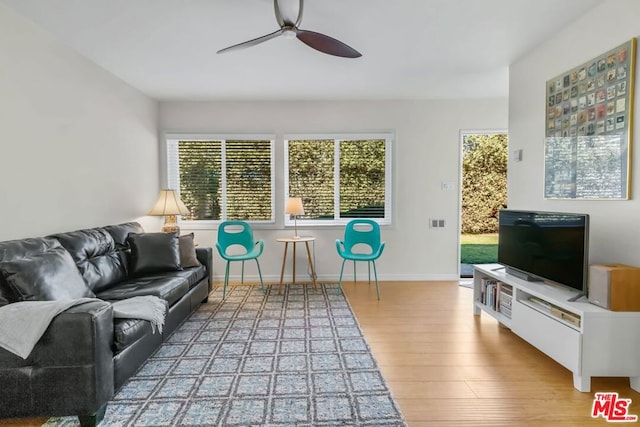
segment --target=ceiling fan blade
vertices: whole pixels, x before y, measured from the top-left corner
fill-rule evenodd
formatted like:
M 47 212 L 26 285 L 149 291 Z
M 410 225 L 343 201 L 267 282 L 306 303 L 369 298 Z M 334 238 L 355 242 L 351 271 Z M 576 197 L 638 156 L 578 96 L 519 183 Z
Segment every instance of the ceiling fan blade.
M 302 17 L 304 6 L 304 0 L 298 0 L 298 9 L 296 21 L 294 22 L 290 19 L 288 17 L 284 17 L 281 11 L 279 4 L 279 0 L 274 0 L 274 9 L 277 22 L 280 27 L 289 26 L 297 28 L 300 24 Z
M 217 51 L 218 54 L 233 51 L 239 50 L 254 46 L 279 36 L 282 34 L 282 30 L 280 29 L 274 32 L 254 39 L 237 44 Z
M 276 19 L 278 23 L 279 26 L 281 27 L 285 26 L 285 22 L 279 7 L 278 0 L 274 0 L 274 8 Z
M 295 24 L 294 22 L 294 26 L 297 28 L 300 25 L 302 18 L 304 7 L 304 0 L 299 0 L 299 5 L 298 14 Z
M 306 30 L 297 29 L 296 35 L 299 40 L 311 47 L 317 50 L 330 55 L 348 58 L 355 58 L 363 56 L 359 52 L 349 46 L 338 40 L 323 34 Z

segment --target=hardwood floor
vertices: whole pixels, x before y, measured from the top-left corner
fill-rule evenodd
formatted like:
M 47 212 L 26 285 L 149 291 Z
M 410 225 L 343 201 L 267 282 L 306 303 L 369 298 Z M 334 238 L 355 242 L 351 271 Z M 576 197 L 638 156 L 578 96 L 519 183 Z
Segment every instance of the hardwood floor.
M 573 388 L 571 373 L 489 317 L 472 315 L 472 289 L 458 287 L 457 282 L 384 282 L 380 284 L 381 300 L 376 300 L 374 284 L 370 286 L 365 282 L 344 282 L 344 289 L 388 384 L 410 427 L 433 426 L 562 426 L 607 425 L 602 418 L 594 419 L 590 417 L 594 391 L 617 391 L 622 398 L 633 399 L 629 413 L 640 415 L 640 394 L 630 389 L 628 378 L 593 378 L 591 393 L 581 393 Z M 40 426 L 44 419 L 0 420 L 0 426 Z
M 458 286 L 456 282 L 386 282 L 380 284 L 381 301 L 376 300 L 375 286 L 362 282 L 343 283 L 343 287 L 385 378 L 410 427 L 423 426 L 576 426 L 608 424 L 603 418 L 591 419 L 594 392 L 618 392 L 621 398 L 632 398 L 629 414 L 640 415 L 640 394 L 630 388 L 628 378 L 593 378 L 591 393 L 581 393 L 573 388 L 572 373 L 489 317 L 472 315 L 472 290 Z

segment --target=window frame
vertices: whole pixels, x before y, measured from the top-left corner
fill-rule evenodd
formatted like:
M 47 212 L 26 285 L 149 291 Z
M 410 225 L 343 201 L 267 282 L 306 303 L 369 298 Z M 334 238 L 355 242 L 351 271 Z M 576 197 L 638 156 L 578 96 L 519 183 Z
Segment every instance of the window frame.
M 334 140 L 334 220 L 297 219 L 297 225 L 317 227 L 328 226 L 343 226 L 354 218 L 340 218 L 340 141 L 367 140 L 385 140 L 385 199 L 384 218 L 368 218 L 375 221 L 380 225 L 388 226 L 393 224 L 393 204 L 392 189 L 393 185 L 392 154 L 395 138 L 395 133 L 390 131 L 384 132 L 350 133 L 299 133 L 285 134 L 283 138 L 284 152 L 284 204 L 289 196 L 289 141 L 294 140 Z M 294 226 L 294 220 L 285 214 L 284 223 L 285 227 Z
M 189 229 L 210 229 L 227 220 L 227 188 L 226 141 L 270 141 L 270 162 L 271 212 L 269 220 L 244 220 L 252 225 L 272 225 L 276 223 L 275 206 L 276 191 L 275 180 L 275 170 L 276 166 L 275 149 L 276 135 L 269 133 L 184 133 L 167 132 L 165 136 L 165 146 L 163 151 L 165 156 L 164 166 L 165 177 L 164 181 L 168 188 L 174 189 L 179 195 L 180 191 L 179 166 L 177 162 L 172 162 L 173 159 L 178 159 L 176 142 L 183 141 L 221 141 L 221 206 L 221 220 L 184 220 L 180 217 L 179 224 Z

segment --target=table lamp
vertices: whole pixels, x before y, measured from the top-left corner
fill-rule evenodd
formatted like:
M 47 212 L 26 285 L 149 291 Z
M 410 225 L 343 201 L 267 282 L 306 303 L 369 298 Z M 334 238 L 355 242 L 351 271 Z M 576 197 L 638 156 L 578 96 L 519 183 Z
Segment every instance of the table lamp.
M 294 221 L 294 234 L 293 238 L 296 239 L 300 238 L 297 232 L 297 216 L 305 213 L 302 202 L 302 198 L 298 197 L 290 197 L 287 201 L 285 207 L 285 214 L 293 215 Z
M 175 190 L 167 189 L 162 189 L 156 202 L 152 209 L 148 213 L 148 215 L 155 216 L 165 216 L 165 221 L 161 231 L 165 232 L 179 232 L 179 227 L 177 221 L 177 215 L 187 215 L 190 213 L 188 209 L 180 199 Z

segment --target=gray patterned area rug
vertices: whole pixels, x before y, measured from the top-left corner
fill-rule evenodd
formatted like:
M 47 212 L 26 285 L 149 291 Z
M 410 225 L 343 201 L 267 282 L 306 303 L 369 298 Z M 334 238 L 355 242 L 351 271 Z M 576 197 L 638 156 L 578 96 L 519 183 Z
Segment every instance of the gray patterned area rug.
M 123 387 L 109 404 L 101 426 L 163 426 L 167 425 L 218 426 L 406 426 L 397 404 L 393 399 L 346 298 L 337 292 L 336 285 L 318 285 L 317 291 L 310 285 L 291 285 L 279 296 L 277 287 L 268 287 L 265 295 L 258 286 L 233 286 L 228 289 L 226 301 L 221 301 L 222 289 L 217 289 L 211 294 L 208 304 L 204 304 L 182 324 L 162 346 Z M 79 426 L 76 417 L 50 418 L 44 426 Z

